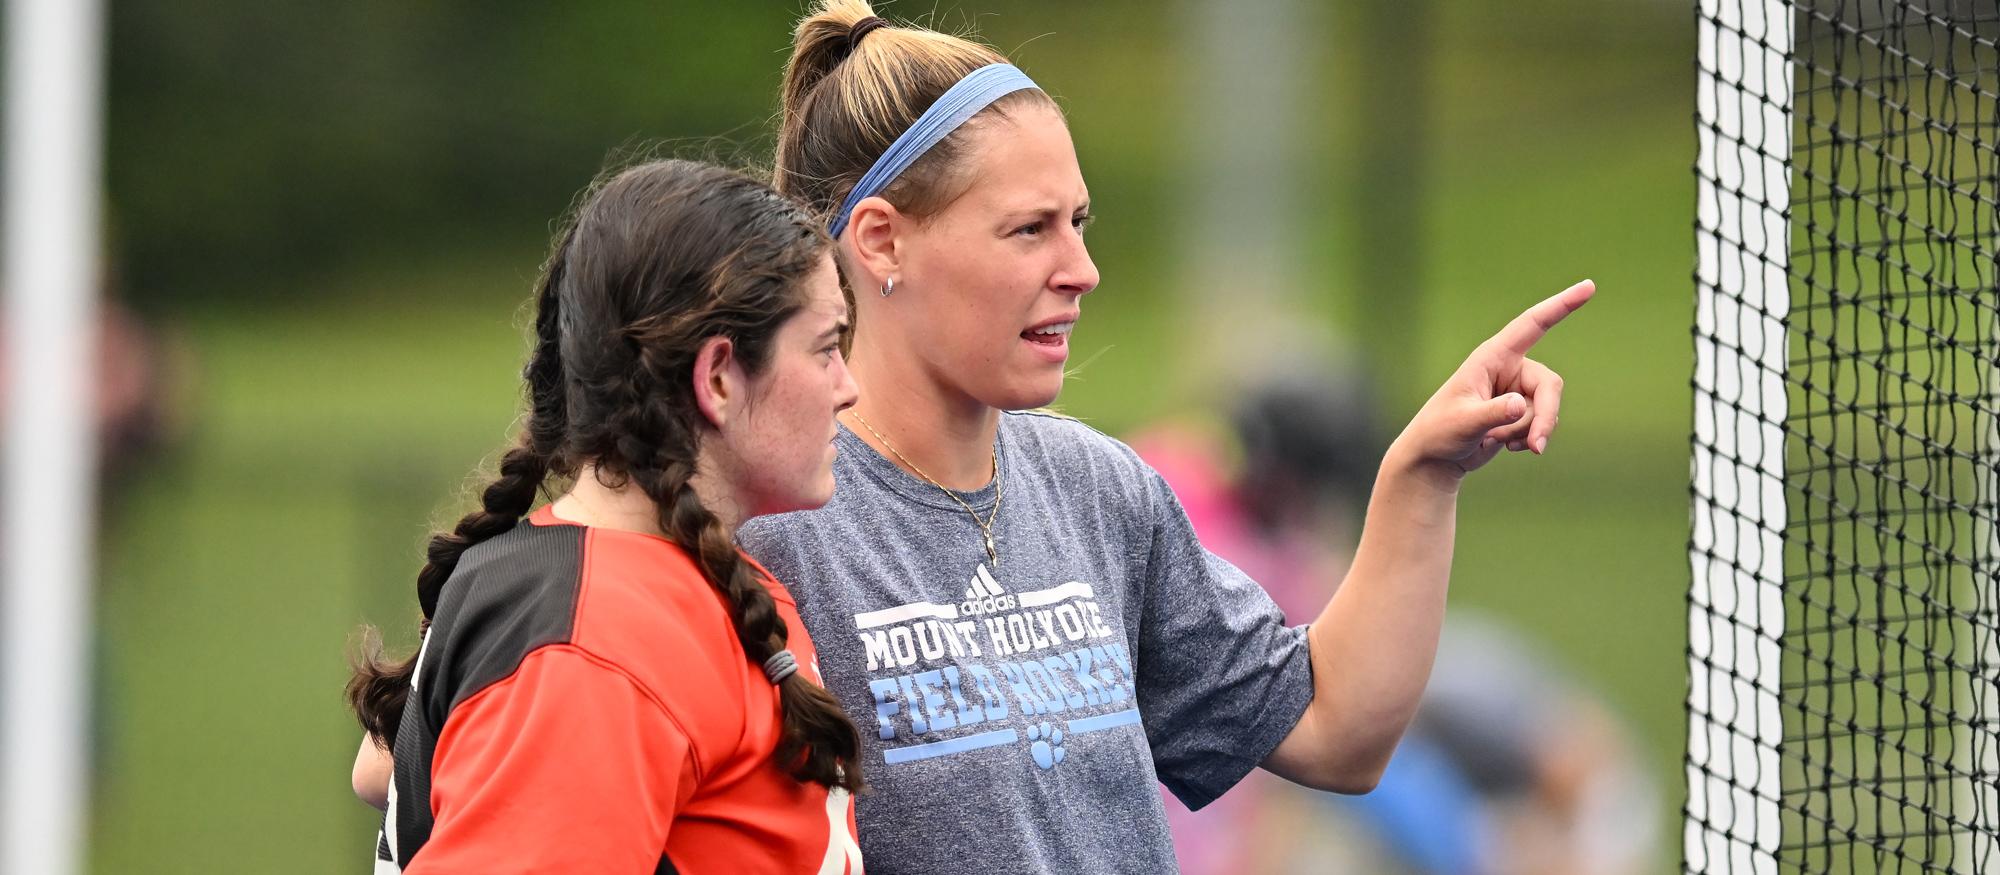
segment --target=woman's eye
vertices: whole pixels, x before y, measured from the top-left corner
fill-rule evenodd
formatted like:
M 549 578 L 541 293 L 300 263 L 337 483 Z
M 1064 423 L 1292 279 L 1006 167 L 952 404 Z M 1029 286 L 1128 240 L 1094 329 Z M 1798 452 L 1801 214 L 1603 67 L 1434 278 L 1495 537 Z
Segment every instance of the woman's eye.
M 1043 227 L 1043 223 L 1038 221 L 1021 227 L 1015 230 L 1014 234 L 1026 234 L 1030 235 L 1039 234 Z
M 1074 217 L 1072 220 L 1073 227 L 1080 232 L 1084 230 L 1094 222 L 1095 216 L 1086 214 Z

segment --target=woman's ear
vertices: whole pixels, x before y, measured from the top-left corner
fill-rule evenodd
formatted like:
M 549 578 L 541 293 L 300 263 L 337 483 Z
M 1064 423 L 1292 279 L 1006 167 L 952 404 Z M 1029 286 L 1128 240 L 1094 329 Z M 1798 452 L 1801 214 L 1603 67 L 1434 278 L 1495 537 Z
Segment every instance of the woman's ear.
M 870 283 L 877 285 L 900 274 L 900 255 L 901 229 L 907 225 L 907 219 L 886 199 L 876 196 L 863 199 L 855 208 L 844 234 L 851 248 L 853 265 L 861 269 Z
M 733 341 L 724 337 L 711 337 L 703 343 L 694 361 L 693 386 L 697 405 L 712 426 L 720 430 L 740 410 L 746 397 L 747 383 L 739 363 L 734 358 Z

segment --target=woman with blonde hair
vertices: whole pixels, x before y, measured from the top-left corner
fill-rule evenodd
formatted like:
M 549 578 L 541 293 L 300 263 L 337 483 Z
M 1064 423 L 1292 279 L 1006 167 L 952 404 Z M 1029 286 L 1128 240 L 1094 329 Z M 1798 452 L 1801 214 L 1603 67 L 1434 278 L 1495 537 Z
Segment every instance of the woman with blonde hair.
M 823 0 L 798 26 L 785 76 L 775 184 L 826 218 L 854 316 L 850 362 L 862 399 L 842 414 L 834 500 L 817 510 L 759 518 L 738 532 L 745 549 L 796 589 L 827 685 L 862 729 L 864 775 L 875 791 L 857 803 L 860 843 L 878 873 L 1155 873 L 1175 870 L 1156 780 L 1198 809 L 1259 766 L 1307 786 L 1357 794 L 1376 783 L 1418 703 L 1440 637 L 1460 481 L 1504 449 L 1542 453 L 1556 423 L 1562 380 L 1524 354 L 1547 330 L 1591 298 L 1585 281 L 1531 308 L 1472 354 L 1397 437 L 1381 462 L 1355 561 L 1334 597 L 1309 625 L 1294 627 L 1247 576 L 1203 549 L 1167 485 L 1126 447 L 1079 422 L 1037 410 L 1057 398 L 1080 301 L 1100 280 L 1082 239 L 1091 203 L 1063 117 L 1047 95 L 996 51 L 966 39 L 885 22 L 862 0 Z

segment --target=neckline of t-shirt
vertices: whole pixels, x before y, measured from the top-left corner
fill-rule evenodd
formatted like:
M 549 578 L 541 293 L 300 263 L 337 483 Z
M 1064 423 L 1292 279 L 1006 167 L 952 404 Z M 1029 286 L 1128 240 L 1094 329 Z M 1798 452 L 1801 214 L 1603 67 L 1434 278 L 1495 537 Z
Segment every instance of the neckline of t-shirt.
M 996 471 L 995 479 L 980 489 L 972 491 L 953 490 L 926 481 L 905 470 L 840 422 L 839 451 L 853 460 L 873 480 L 903 497 L 927 506 L 964 513 L 966 509 L 942 494 L 941 490 L 948 491 L 976 511 L 983 512 L 991 507 L 999 492 L 999 482 L 1005 468 Z M 1004 427 L 996 432 L 996 447 L 1001 467 L 1007 464 L 1007 444 Z

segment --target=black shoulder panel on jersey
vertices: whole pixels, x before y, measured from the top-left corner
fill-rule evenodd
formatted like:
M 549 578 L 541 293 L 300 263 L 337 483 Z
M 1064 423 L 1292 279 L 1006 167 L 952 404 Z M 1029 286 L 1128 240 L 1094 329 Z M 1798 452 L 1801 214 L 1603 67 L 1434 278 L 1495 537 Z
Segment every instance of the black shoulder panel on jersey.
M 439 727 L 460 701 L 513 674 L 530 651 L 572 640 L 580 583 L 585 527 L 566 525 L 538 526 L 523 522 L 510 532 L 467 550 L 442 592 L 428 637 L 436 638 L 420 669 L 421 702 Z
M 430 773 L 436 742 L 452 710 L 468 697 L 514 674 L 528 654 L 547 645 L 567 643 L 573 636 L 587 528 L 569 525 L 537 526 L 524 521 L 510 531 L 467 550 L 441 592 L 436 614 L 425 638 L 414 684 L 395 742 L 394 805 L 397 863 L 405 868 L 431 833 Z

